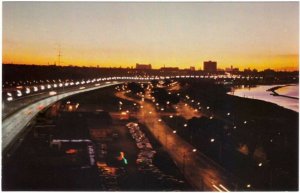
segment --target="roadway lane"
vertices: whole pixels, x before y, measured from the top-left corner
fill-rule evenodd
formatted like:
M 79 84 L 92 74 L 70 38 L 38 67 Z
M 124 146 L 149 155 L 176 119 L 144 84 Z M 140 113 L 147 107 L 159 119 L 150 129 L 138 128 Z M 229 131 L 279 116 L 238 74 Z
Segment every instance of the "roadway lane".
M 18 110 L 31 104 L 37 102 L 41 100 L 49 97 L 49 91 L 54 91 L 58 93 L 56 94 L 61 94 L 76 90 L 81 87 L 90 88 L 96 86 L 94 85 L 103 84 L 106 82 L 96 82 L 98 83 L 93 83 L 82 85 L 76 85 L 67 87 L 63 86 L 64 87 L 50 88 L 51 89 L 46 88 L 42 91 L 36 92 L 32 92 L 29 94 L 25 94 L 25 93 L 20 97 L 16 98 L 15 97 L 13 101 L 7 101 L 5 98 L 2 102 L 2 120 L 9 116 Z
M 188 181 L 196 188 L 199 190 L 212 191 L 226 191 L 229 189 L 235 189 L 236 182 L 233 177 L 224 170 L 213 161 L 206 157 L 205 155 L 198 151 L 195 152 L 193 151 L 194 147 L 184 140 L 179 136 L 173 133 L 173 130 L 166 125 L 165 123 L 158 121 L 160 118 L 160 114 L 156 112 L 155 107 L 151 103 L 145 102 L 140 101 L 132 98 L 126 97 L 123 91 L 121 94 L 120 92 L 115 95 L 126 100 L 133 101 L 143 106 L 140 110 L 141 117 L 144 117 L 140 121 L 146 125 L 156 138 L 166 149 L 172 158 L 183 173 Z
M 28 106 L 23 108 L 4 119 L 2 123 L 2 152 L 15 138 L 30 122 L 37 114 L 39 111 L 46 107 L 63 98 L 73 95 L 81 93 L 98 89 L 106 87 L 116 85 L 121 83 L 118 82 L 116 83 L 111 83 L 80 90 L 73 91 L 66 93 L 60 94 L 43 99 Z
M 16 111 L 21 109 L 21 108 L 34 102 L 36 102 L 47 97 L 49 97 L 49 90 L 47 93 L 47 91 L 45 92 L 37 93 L 18 98 L 13 101 L 8 102 L 8 101 L 3 100 L 2 107 L 2 119 L 4 119 L 15 112 Z

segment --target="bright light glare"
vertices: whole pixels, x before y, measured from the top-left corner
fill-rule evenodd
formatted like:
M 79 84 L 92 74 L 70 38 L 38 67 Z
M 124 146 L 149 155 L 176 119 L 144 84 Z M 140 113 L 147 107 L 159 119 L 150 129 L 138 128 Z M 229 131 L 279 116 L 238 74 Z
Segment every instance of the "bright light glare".
M 26 92 L 25 90 L 26 94 L 28 94 L 30 93 L 30 89 L 28 88 L 26 88 Z
M 54 91 L 50 91 L 49 94 L 50 96 L 55 95 L 58 93 Z
M 227 192 L 229 192 L 229 191 L 226 187 L 221 184 L 218 185 Z
M 9 97 L 8 96 L 7 101 L 12 101 L 13 99 L 13 97 Z
M 17 90 L 17 95 L 18 97 L 22 96 L 22 92 L 19 90 Z

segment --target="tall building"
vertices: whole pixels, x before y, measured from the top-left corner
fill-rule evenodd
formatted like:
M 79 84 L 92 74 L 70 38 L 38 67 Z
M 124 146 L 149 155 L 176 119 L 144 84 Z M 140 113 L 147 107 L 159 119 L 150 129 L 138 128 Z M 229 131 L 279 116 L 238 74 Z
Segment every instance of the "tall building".
M 148 70 L 152 69 L 152 68 L 151 64 L 142 64 L 136 63 L 136 69 Z
M 204 61 L 203 66 L 204 71 L 209 72 L 216 72 L 217 70 L 217 62 L 211 61 Z

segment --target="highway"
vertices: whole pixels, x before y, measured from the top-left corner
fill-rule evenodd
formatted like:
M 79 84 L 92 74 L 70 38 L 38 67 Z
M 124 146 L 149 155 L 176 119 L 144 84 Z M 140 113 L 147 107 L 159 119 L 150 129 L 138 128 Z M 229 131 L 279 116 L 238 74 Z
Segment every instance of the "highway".
M 19 110 L 8 116 L 2 120 L 2 151 L 6 148 L 7 148 L 9 144 L 13 142 L 20 132 L 29 125 L 31 120 L 36 116 L 39 111 L 57 101 L 69 96 L 81 93 L 98 89 L 106 87 L 115 85 L 120 84 L 119 82 L 116 82 L 112 83 L 102 83 L 102 85 L 96 86 L 89 88 L 83 89 L 83 88 L 64 93 L 51 96 L 48 97 L 33 103 Z
M 181 170 L 185 176 L 188 181 L 198 190 L 205 191 L 224 191 L 235 190 L 237 183 L 234 179 L 234 177 L 229 174 L 222 168 L 213 161 L 208 158 L 203 154 L 197 150 L 187 142 L 180 137 L 170 128 L 162 121 L 159 121 L 160 117 L 160 114 L 156 112 L 155 107 L 151 103 L 145 102 L 131 98 L 125 96 L 124 92 L 119 92 L 115 95 L 120 98 L 132 101 L 141 105 L 140 111 L 141 117 L 143 117 L 140 121 L 146 125 L 156 138 L 163 145 L 177 165 Z

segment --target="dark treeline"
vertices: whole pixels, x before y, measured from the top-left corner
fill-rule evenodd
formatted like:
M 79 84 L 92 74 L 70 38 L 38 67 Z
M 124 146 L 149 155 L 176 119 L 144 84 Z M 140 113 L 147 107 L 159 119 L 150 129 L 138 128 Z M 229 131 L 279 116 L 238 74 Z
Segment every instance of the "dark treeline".
M 7 64 L 2 66 L 3 82 L 20 81 L 43 80 L 59 79 L 63 80 L 70 79 L 82 79 L 103 77 L 110 76 L 133 76 L 154 75 L 156 76 L 169 74 L 176 75 L 197 74 L 198 71 L 181 70 L 173 71 L 167 71 L 155 69 L 151 70 L 141 70 L 130 68 L 110 68 L 88 67 L 67 66 L 45 65 L 17 65 Z
M 123 75 L 124 77 L 124 72 L 127 72 L 127 69 L 113 68 L 103 68 L 89 67 L 85 67 L 65 66 L 67 67 L 51 65 L 46 66 L 46 65 L 41 66 L 33 65 L 3 65 L 2 68 L 3 77 L 3 81 L 23 81 L 27 80 L 29 81 L 34 80 L 59 79 L 63 80 L 68 79 L 78 79 L 95 78 L 101 76 L 107 76 L 114 75 L 119 76 Z
M 203 71 L 179 70 L 167 70 L 157 69 L 145 70 L 141 70 L 130 68 L 110 68 L 88 67 L 65 66 L 47 65 L 28 65 L 2 64 L 2 72 L 3 82 L 22 81 L 59 79 L 63 80 L 70 79 L 78 79 L 95 78 L 103 76 L 133 76 L 152 75 L 159 76 L 170 75 L 174 76 L 179 75 L 207 75 L 207 73 Z M 298 71 L 292 72 L 276 72 L 272 70 L 265 70 L 260 72 L 247 70 L 249 71 L 237 72 L 237 74 L 245 76 L 263 76 L 265 81 L 273 81 L 277 82 L 280 80 L 284 80 L 285 82 L 298 81 Z M 213 74 L 224 74 L 224 71 L 218 71 Z

